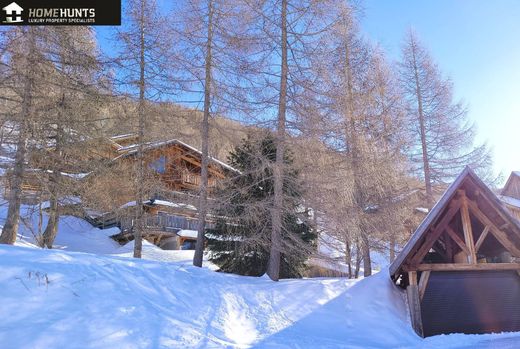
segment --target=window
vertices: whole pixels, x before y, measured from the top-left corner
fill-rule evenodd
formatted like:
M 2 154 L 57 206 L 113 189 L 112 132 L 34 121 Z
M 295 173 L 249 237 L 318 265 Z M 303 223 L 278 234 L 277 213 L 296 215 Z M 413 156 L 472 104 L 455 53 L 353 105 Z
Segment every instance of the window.
M 150 163 L 150 168 L 151 168 L 158 173 L 163 174 L 165 173 L 166 169 L 166 157 L 163 155 L 162 154 L 159 158 L 154 161 Z

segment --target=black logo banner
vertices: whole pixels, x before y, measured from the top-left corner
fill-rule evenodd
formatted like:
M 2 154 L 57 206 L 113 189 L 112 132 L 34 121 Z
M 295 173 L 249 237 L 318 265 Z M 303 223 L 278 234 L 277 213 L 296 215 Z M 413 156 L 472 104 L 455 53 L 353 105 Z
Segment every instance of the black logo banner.
M 121 0 L 14 0 L 0 0 L 0 25 L 121 25 Z

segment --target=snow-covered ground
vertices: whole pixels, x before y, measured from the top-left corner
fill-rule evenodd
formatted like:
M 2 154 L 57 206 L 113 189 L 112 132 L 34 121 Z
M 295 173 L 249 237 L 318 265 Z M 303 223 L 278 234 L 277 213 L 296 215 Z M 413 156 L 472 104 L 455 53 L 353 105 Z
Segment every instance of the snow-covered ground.
M 450 335 L 421 339 L 414 334 L 407 319 L 403 294 L 392 285 L 387 274 L 383 272 L 358 282 L 341 279 L 321 279 L 285 280 L 275 283 L 266 278 L 244 277 L 219 273 L 203 268 L 197 268 L 178 262 L 169 263 L 55 250 L 44 250 L 14 246 L 0 246 L 0 286 L 2 303 L 0 310 L 0 348 L 266 348 L 518 348 L 520 334 L 484 335 Z
M 415 335 L 410 325 L 406 309 L 404 294 L 391 283 L 387 270 L 360 281 L 335 278 L 271 281 L 267 278 L 244 277 L 214 272 L 210 263 L 205 263 L 206 268 L 191 267 L 192 251 L 164 251 L 148 243 L 144 244 L 144 260 L 132 259 L 132 243 L 121 247 L 108 237 L 118 229 L 100 230 L 75 217 L 65 217 L 61 220 L 55 250 L 43 250 L 35 247 L 33 233 L 38 226 L 38 214 L 30 214 L 30 207 L 24 207 L 25 224 L 21 228 L 17 246 L 0 245 L 0 349 L 36 348 L 299 348 L 519 348 L 520 333 L 484 335 L 449 335 L 422 339 Z M 0 208 L 0 215 L 6 212 Z
M 96 228 L 84 220 L 73 216 L 62 216 L 59 221 L 58 232 L 54 245 L 54 249 L 77 252 L 85 252 L 89 253 L 129 257 L 133 257 L 133 242 L 121 246 L 109 237 L 120 232 L 119 228 L 101 229 Z M 21 214 L 24 223 L 20 224 L 18 238 L 15 245 L 36 248 L 35 237 L 38 235 L 40 226 L 43 231 L 47 223 L 48 215 L 43 211 L 41 218 L 36 206 L 23 205 L 21 209 Z M 168 262 L 179 262 L 185 264 L 191 264 L 193 259 L 193 251 L 187 250 L 170 251 L 164 250 L 146 241 L 143 241 L 143 259 Z M 4 223 L 7 213 L 7 205 L 4 201 L 0 206 L 0 225 Z M 216 269 L 216 266 L 204 259 L 204 266 L 211 269 Z

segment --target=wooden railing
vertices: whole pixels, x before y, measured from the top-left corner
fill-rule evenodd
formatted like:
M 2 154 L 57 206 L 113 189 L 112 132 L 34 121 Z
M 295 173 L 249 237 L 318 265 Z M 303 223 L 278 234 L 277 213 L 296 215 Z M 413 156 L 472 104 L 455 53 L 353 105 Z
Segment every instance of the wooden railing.
M 194 218 L 190 218 L 182 216 L 173 215 L 159 214 L 160 215 L 149 216 L 145 216 L 145 222 L 144 224 L 145 228 L 163 231 L 175 231 L 180 229 L 191 230 L 197 230 L 198 226 L 198 220 Z M 128 217 L 121 220 L 121 231 L 130 230 L 134 222 L 133 218 Z M 206 228 L 213 228 L 213 222 L 207 222 Z
M 196 186 L 200 186 L 201 176 L 198 174 L 194 173 L 187 170 L 186 170 L 181 173 L 181 181 L 185 184 Z M 209 179 L 208 177 L 208 187 L 212 188 L 213 187 L 214 187 L 216 183 L 214 178 L 210 177 Z

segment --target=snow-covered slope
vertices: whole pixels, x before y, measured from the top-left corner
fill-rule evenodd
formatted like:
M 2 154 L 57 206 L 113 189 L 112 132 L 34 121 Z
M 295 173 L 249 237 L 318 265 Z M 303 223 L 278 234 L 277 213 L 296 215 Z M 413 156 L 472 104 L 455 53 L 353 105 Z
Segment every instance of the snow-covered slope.
M 276 283 L 266 278 L 243 277 L 219 273 L 203 268 L 195 268 L 179 262 L 168 263 L 54 250 L 45 250 L 12 246 L 0 246 L 0 287 L 1 293 L 0 320 L 0 348 L 249 348 L 516 348 L 520 338 L 520 334 L 471 336 L 455 335 L 434 337 L 423 340 L 414 334 L 408 322 L 402 293 L 393 286 L 384 272 L 358 282 L 341 279 L 284 280 Z
M 133 257 L 133 241 L 122 247 L 109 237 L 120 232 L 119 228 L 99 229 L 94 227 L 86 221 L 80 218 L 72 216 L 62 216 L 59 221 L 58 232 L 53 248 L 56 249 L 77 252 L 82 252 L 129 257 Z M 20 224 L 18 237 L 15 244 L 19 246 L 30 247 L 36 247 L 35 237 L 39 234 L 39 229 L 44 230 L 49 216 L 43 211 L 41 217 L 36 206 L 22 205 L 21 210 L 21 214 L 23 223 Z M 147 241 L 143 241 L 143 259 L 170 262 L 182 262 L 187 265 L 192 263 L 194 251 L 186 250 L 171 251 L 163 250 Z M 7 215 L 7 204 L 3 201 L 0 205 L 0 230 Z M 216 270 L 216 266 L 204 259 L 204 266 Z

